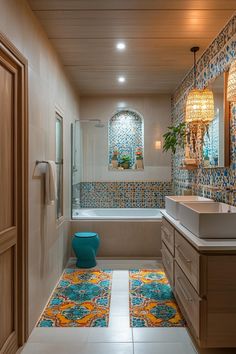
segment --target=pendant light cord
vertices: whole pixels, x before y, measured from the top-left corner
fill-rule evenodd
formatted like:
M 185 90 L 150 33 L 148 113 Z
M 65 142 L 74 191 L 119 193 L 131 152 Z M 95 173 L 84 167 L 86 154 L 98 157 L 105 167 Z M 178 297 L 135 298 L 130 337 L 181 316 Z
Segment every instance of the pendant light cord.
M 196 88 L 196 52 L 194 52 L 194 88 Z
M 191 52 L 193 52 L 194 56 L 194 88 L 196 88 L 197 84 L 196 73 L 197 75 L 196 64 L 196 52 L 199 51 L 200 48 L 198 47 L 193 47 L 191 48 Z

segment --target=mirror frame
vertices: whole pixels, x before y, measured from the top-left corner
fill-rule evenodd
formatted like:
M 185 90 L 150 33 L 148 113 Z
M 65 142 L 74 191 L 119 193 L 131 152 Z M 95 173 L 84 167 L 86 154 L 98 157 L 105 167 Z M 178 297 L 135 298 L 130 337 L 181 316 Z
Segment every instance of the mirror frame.
M 230 144 L 231 140 L 230 135 L 230 130 L 231 110 L 231 105 L 229 101 L 227 99 L 227 89 L 228 81 L 229 71 L 225 71 L 224 74 L 224 117 L 225 127 L 224 136 L 225 140 L 224 145 L 224 154 L 225 160 L 224 167 L 229 167 L 230 165 Z
M 230 166 L 230 128 L 231 110 L 230 103 L 227 99 L 227 91 L 228 77 L 229 73 L 230 72 L 226 71 L 219 75 L 223 74 L 224 82 L 224 92 L 223 97 L 224 95 L 223 109 L 224 115 L 223 113 L 224 125 L 224 166 L 215 166 L 201 167 L 204 169 L 210 169 L 225 168 Z M 218 77 L 218 76 L 211 82 L 210 82 L 208 86 L 210 86 Z

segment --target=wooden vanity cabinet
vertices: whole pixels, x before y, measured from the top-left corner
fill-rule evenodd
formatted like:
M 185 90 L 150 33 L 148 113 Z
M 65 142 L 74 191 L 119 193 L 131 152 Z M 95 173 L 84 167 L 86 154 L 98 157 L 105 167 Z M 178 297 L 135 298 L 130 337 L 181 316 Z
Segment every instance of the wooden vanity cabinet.
M 192 335 L 199 346 L 203 348 L 236 348 L 236 251 L 199 251 L 188 241 L 187 237 L 183 235 L 178 231 L 163 217 L 162 246 L 163 264 L 168 278 L 172 287 L 178 304 L 187 322 L 188 327 Z M 172 236 L 166 238 L 166 234 Z

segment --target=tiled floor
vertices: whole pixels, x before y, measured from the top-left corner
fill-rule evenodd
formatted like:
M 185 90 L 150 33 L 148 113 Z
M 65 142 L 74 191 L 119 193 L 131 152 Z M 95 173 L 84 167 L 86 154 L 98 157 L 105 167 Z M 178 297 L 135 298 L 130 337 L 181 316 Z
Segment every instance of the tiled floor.
M 32 333 L 25 347 L 21 353 L 24 354 L 47 354 L 51 353 L 64 354 L 149 354 L 195 354 L 197 353 L 185 328 L 130 328 L 129 322 L 128 269 L 135 268 L 144 268 L 148 269 L 161 267 L 156 261 L 98 261 L 98 268 L 105 268 L 114 269 L 113 276 L 109 328 L 35 328 Z

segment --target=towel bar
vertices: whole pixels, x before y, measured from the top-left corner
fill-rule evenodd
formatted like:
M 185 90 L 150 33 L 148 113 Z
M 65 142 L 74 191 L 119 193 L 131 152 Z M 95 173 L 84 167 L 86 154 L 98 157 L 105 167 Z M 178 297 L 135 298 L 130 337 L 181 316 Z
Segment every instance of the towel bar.
M 48 161 L 42 160 L 36 160 L 36 165 L 44 163 L 48 163 Z M 62 164 L 63 164 L 63 161 L 59 162 L 55 162 L 55 164 L 59 164 L 57 165 Z

